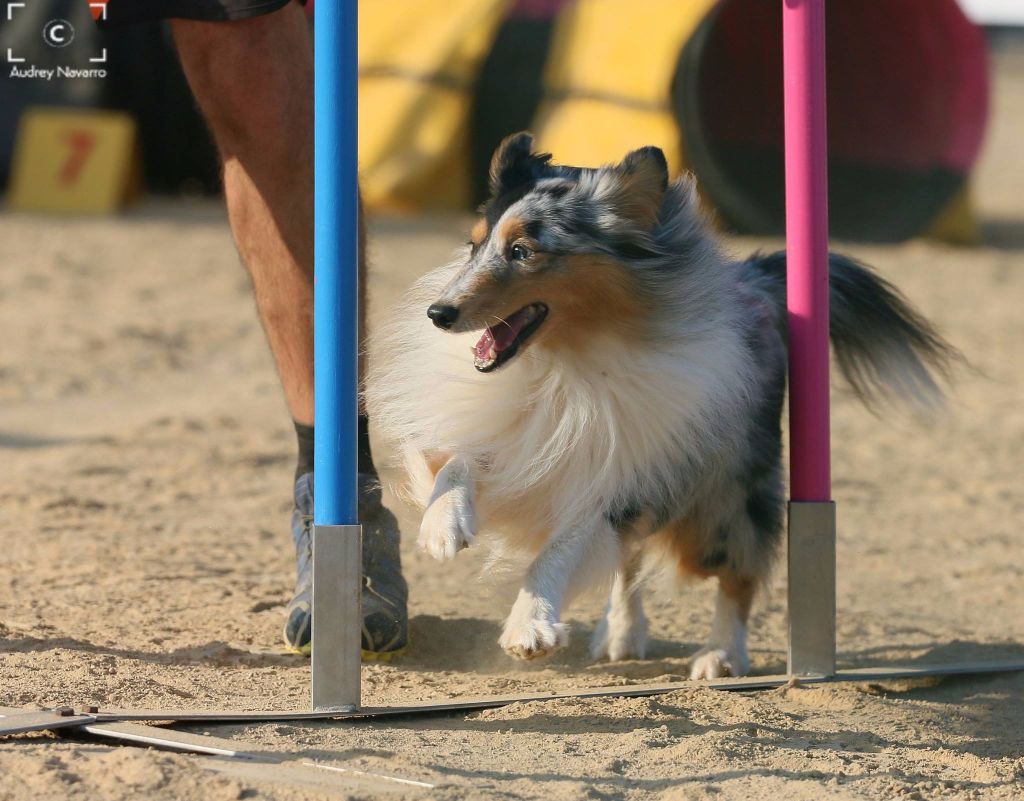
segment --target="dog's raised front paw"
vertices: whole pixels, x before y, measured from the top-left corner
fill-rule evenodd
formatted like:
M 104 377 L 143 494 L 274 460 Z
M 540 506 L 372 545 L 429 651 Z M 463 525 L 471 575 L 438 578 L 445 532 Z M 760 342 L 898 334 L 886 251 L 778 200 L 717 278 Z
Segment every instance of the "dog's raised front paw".
M 729 676 L 736 677 L 745 676 L 749 672 L 750 666 L 749 659 L 745 653 L 732 654 L 721 648 L 705 647 L 696 653 L 691 664 L 690 675 L 690 680 L 699 680 L 714 679 Z
M 475 515 L 471 503 L 458 492 L 449 491 L 434 501 L 425 512 L 421 523 L 418 541 L 419 549 L 440 561 L 453 559 L 458 552 L 472 544 L 475 539 L 476 531 Z
M 629 621 L 618 619 L 610 621 L 606 615 L 601 621 L 595 630 L 590 643 L 590 656 L 596 660 L 606 658 L 610 661 L 619 661 L 632 658 L 643 659 L 646 651 L 647 633 L 647 623 L 643 617 Z
M 498 643 L 507 654 L 517 659 L 530 660 L 546 656 L 568 644 L 568 628 L 566 624 L 542 617 L 532 617 L 514 623 L 510 620 L 506 625 Z

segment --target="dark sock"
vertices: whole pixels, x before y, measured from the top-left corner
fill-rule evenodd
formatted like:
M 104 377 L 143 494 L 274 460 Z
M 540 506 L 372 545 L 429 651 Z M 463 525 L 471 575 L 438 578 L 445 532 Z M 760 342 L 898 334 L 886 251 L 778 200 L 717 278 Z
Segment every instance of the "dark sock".
M 306 473 L 313 472 L 314 466 L 314 427 L 293 421 L 298 443 L 298 459 L 295 476 L 296 480 Z M 366 415 L 358 415 L 357 449 L 358 459 L 358 472 L 376 476 L 376 470 L 373 462 L 368 427 L 368 419 Z
M 358 415 L 358 441 L 357 445 L 358 459 L 358 472 L 371 475 L 376 475 L 376 469 L 374 465 L 371 449 L 368 426 L 368 417 L 364 414 Z
M 314 468 L 314 427 L 293 421 L 296 433 L 298 445 L 298 458 L 295 475 L 296 482 L 303 475 L 313 472 Z

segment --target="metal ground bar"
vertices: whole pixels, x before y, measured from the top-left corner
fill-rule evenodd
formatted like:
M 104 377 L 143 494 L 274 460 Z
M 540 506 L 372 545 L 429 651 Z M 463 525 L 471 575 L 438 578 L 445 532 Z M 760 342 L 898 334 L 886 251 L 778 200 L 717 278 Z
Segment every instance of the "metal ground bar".
M 52 710 L 31 710 L 7 708 L 0 708 L 0 737 L 40 731 L 49 731 L 61 729 L 79 727 L 84 724 L 97 722 L 96 715 L 79 714 L 66 715 Z
M 247 744 L 222 738 L 179 731 L 131 722 L 117 721 L 113 722 L 89 723 L 80 726 L 79 730 L 94 736 L 124 742 L 133 743 L 182 752 L 231 758 L 259 762 L 280 762 L 280 758 L 276 755 L 254 751 L 238 750 Z
M 644 697 L 703 687 L 731 691 L 751 691 L 781 687 L 795 680 L 789 674 L 654 684 L 609 686 L 578 690 L 541 692 L 420 702 L 398 706 L 370 707 L 348 712 L 268 711 L 192 711 L 176 710 L 100 711 L 94 717 L 100 721 L 174 721 L 182 723 L 203 722 L 263 722 L 361 719 L 474 710 L 504 706 L 509 704 L 575 698 L 624 697 Z M 1001 673 L 1024 672 L 1024 659 L 935 664 L 867 667 L 841 670 L 831 677 L 821 675 L 796 677 L 801 684 L 881 681 L 955 675 L 983 675 Z
M 182 723 L 208 723 L 301 721 L 365 719 L 476 710 L 521 703 L 579 698 L 624 697 L 644 697 L 703 687 L 729 691 L 751 691 L 781 687 L 795 680 L 802 684 L 886 681 L 934 676 L 977 675 L 1024 672 L 1024 659 L 916 665 L 865 667 L 841 670 L 831 677 L 821 675 L 796 677 L 777 675 L 637 685 L 624 685 L 568 691 L 558 691 L 462 698 L 440 701 L 428 701 L 399 706 L 363 708 L 357 711 L 248 711 L 226 710 L 197 711 L 169 710 L 103 711 L 87 715 L 64 716 L 52 711 L 29 711 L 21 709 L 0 708 L 0 736 L 33 731 L 80 727 L 92 728 L 94 724 L 126 721 L 164 721 Z M 156 728 L 152 735 L 176 739 L 183 747 L 191 737 L 200 745 L 205 737 Z M 224 747 L 243 758 L 260 757 L 231 747 L 238 745 L 221 739 L 220 743 L 206 742 L 212 748 Z M 124 739 L 131 739 L 126 728 Z

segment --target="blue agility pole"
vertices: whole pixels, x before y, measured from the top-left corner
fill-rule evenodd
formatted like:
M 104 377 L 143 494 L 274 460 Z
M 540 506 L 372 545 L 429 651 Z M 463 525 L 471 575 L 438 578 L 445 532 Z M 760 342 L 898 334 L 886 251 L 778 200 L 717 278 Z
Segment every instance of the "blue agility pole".
M 312 628 L 312 706 L 318 710 L 353 708 L 359 706 L 361 561 L 357 495 L 358 272 L 357 121 L 358 89 L 357 66 L 357 0 L 328 0 L 315 6 L 315 266 L 314 337 L 315 398 L 315 465 Z

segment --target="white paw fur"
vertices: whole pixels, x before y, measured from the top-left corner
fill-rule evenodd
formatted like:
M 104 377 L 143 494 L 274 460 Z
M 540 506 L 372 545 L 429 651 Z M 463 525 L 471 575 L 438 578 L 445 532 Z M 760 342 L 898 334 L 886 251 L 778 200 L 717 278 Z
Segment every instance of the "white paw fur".
M 474 508 L 467 492 L 462 487 L 455 487 L 436 498 L 426 510 L 421 523 L 418 540 L 419 549 L 440 561 L 452 560 L 459 551 L 473 543 L 476 536 L 476 524 Z
M 710 646 L 706 646 L 695 655 L 692 661 L 690 671 L 690 680 L 699 680 L 714 679 L 728 676 L 739 677 L 747 675 L 750 669 L 750 661 L 744 649 L 737 649 L 731 653 L 727 649 Z
M 520 596 L 505 624 L 499 643 L 508 655 L 520 660 L 530 660 L 546 656 L 567 645 L 569 640 L 568 627 L 548 611 L 545 604 Z

